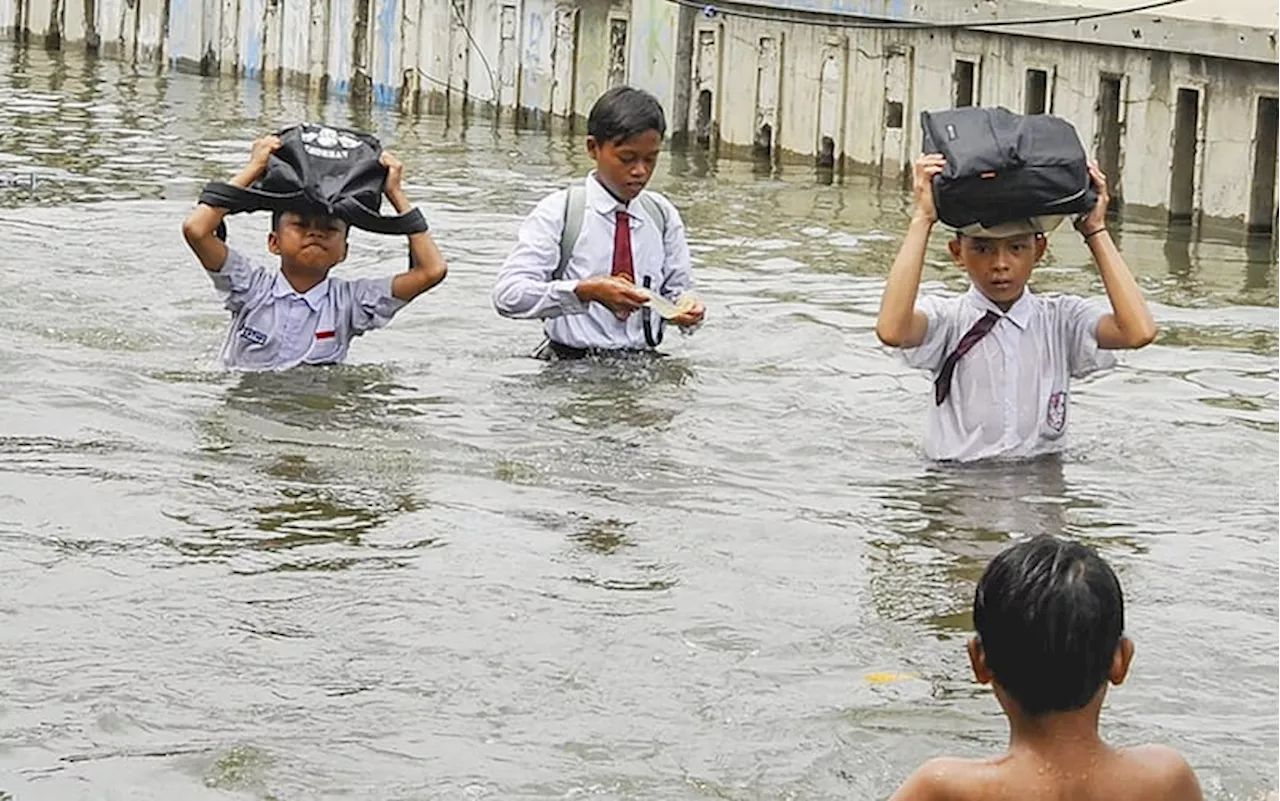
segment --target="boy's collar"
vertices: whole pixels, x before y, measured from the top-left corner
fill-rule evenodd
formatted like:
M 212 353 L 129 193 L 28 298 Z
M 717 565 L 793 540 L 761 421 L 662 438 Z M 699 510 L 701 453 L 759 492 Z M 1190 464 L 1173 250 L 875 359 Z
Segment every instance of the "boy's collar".
M 627 210 L 628 205 L 617 199 L 601 181 L 596 170 L 592 170 L 589 174 L 589 179 L 587 183 L 589 200 L 591 205 L 597 212 L 607 215 L 619 210 Z
M 278 272 L 272 290 L 273 297 L 278 298 L 293 296 L 301 297 L 313 311 L 320 311 L 322 301 L 327 297 L 330 285 L 330 280 L 327 276 L 305 293 L 299 293 L 289 282 L 283 272 Z
M 971 304 L 982 311 L 993 311 L 1011 320 L 1019 329 L 1026 330 L 1030 323 L 1036 309 L 1035 296 L 1028 287 L 1024 287 L 1022 294 L 1007 311 L 1000 309 L 998 305 L 985 296 L 975 285 L 971 284 L 967 294 Z

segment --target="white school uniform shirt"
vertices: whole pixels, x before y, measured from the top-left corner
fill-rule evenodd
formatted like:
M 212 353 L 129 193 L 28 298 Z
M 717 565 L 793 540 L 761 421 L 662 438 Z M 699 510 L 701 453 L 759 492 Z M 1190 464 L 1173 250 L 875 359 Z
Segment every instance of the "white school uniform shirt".
M 622 322 L 604 304 L 581 302 L 573 291 L 581 279 L 611 275 L 617 210 L 628 211 L 629 225 L 635 286 L 643 287 L 646 276 L 650 281 L 650 288 L 673 302 L 693 285 L 690 258 L 683 222 L 676 208 L 662 194 L 648 192 L 667 214 L 665 237 L 661 220 L 651 219 L 643 205 L 635 201 L 625 207 L 604 188 L 593 171 L 585 180 L 586 191 L 582 229 L 562 279 L 551 280 L 560 259 L 560 239 L 563 232 L 568 190 L 559 190 L 540 201 L 521 225 L 516 244 L 501 267 L 492 295 L 495 308 L 502 316 L 517 319 L 543 319 L 546 335 L 554 342 L 576 348 L 648 350 L 644 332 L 644 318 L 647 314 L 652 334 L 658 336 L 664 320 L 646 307 L 632 313 Z
M 1110 310 L 1101 303 L 1070 295 L 1039 296 L 1027 289 L 1008 311 L 1003 311 L 972 285 L 967 293 L 954 297 L 925 296 L 915 306 L 929 318 L 927 332 L 920 346 L 901 351 L 908 365 L 929 370 L 934 379 L 965 333 L 990 310 L 1002 315 L 990 332 L 959 360 L 953 374 L 949 398 L 940 406 L 935 405 L 931 386 L 924 450 L 929 459 L 963 461 L 997 458 L 1028 458 L 1064 450 L 1070 403 L 1069 381 L 1116 365 L 1115 354 L 1099 348 L 1096 335 L 1099 320 Z
M 305 293 L 298 293 L 279 270 L 270 271 L 230 248 L 220 271 L 208 273 L 232 318 L 221 352 L 222 362 L 229 368 L 251 371 L 283 370 L 300 365 L 337 363 L 345 360 L 351 340 L 367 331 L 386 325 L 406 303 L 391 295 L 391 278 L 346 280 L 328 277 Z

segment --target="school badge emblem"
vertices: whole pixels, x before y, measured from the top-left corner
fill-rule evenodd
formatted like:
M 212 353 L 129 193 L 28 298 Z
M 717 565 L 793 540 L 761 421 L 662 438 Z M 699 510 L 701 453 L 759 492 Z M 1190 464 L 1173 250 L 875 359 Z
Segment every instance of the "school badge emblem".
M 1051 395 L 1048 401 L 1046 419 L 1048 425 L 1056 432 L 1061 432 L 1065 426 L 1067 407 L 1067 392 L 1058 392 Z

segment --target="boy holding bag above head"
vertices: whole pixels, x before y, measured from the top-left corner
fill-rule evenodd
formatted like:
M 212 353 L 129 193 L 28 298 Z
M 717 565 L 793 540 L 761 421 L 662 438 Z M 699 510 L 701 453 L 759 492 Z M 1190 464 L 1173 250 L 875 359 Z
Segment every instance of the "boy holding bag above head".
M 286 131 L 287 143 L 274 134 L 255 140 L 248 165 L 227 183 L 211 182 L 182 226 L 184 238 L 210 277 L 232 318 L 220 356 L 227 367 L 254 371 L 283 370 L 298 366 L 344 362 L 352 339 L 387 324 L 408 302 L 442 282 L 448 270 L 418 211 L 412 207 L 402 188 L 403 164 L 389 153 L 360 151 L 361 140 L 310 124 Z M 331 270 L 346 258 L 351 223 L 382 233 L 402 232 L 408 236 L 409 269 L 392 277 L 347 280 L 330 277 Z M 228 213 L 273 209 L 267 249 L 280 259 L 279 271 L 268 270 L 225 244 L 224 219 Z M 354 191 L 329 199 L 335 208 L 327 210 L 314 196 L 322 179 L 318 174 L 347 166 L 332 163 L 350 156 Z M 386 218 L 377 212 L 377 185 L 398 214 Z M 285 146 L 288 158 L 272 162 L 272 156 Z M 307 154 L 330 161 L 307 164 Z M 270 191 L 258 185 L 266 178 Z
M 690 257 L 680 213 L 664 196 L 645 189 L 654 172 L 665 132 L 665 117 L 660 104 L 651 94 L 629 87 L 614 87 L 599 98 L 589 113 L 586 147 L 597 168 L 582 182 L 542 199 L 522 224 L 517 243 L 502 266 L 491 296 L 498 314 L 513 319 L 543 319 L 546 340 L 534 355 L 545 359 L 573 359 L 595 354 L 653 351 L 662 341 L 665 321 L 689 331 L 701 324 L 706 310 L 689 292 L 692 284 Z
M 1097 200 L 1093 208 L 1074 222 L 1101 273 L 1110 304 L 1110 311 L 1074 295 L 1041 296 L 1025 287 L 1047 246 L 1047 235 L 1063 218 L 1032 217 L 987 228 L 977 223 L 957 231 L 948 245 L 951 256 L 969 275 L 971 288 L 962 296 L 917 298 L 928 239 L 938 219 L 933 182 L 947 163 L 941 154 L 931 152 L 916 160 L 913 174 L 914 214 L 887 280 L 876 325 L 876 335 L 886 346 L 901 348 L 908 365 L 929 370 L 934 378 L 934 402 L 930 405 L 924 449 L 929 459 L 967 461 L 999 457 L 1028 458 L 1064 449 L 1068 418 L 1070 380 L 1115 365 L 1113 350 L 1141 348 L 1153 341 L 1157 330 L 1143 295 L 1106 227 L 1108 200 L 1106 177 L 1091 163 L 1087 168 Z

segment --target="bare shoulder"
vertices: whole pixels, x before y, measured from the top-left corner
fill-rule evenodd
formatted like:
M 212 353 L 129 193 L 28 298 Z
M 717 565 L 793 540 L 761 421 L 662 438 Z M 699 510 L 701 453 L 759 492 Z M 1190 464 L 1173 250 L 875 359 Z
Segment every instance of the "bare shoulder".
M 1197 778 L 1189 763 L 1179 752 L 1168 746 L 1153 744 L 1121 750 L 1119 755 L 1125 763 L 1124 770 L 1132 776 L 1134 789 L 1140 790 L 1142 799 L 1161 799 L 1167 801 L 1202 801 L 1203 795 Z
M 991 777 L 994 767 L 990 761 L 965 759 L 950 757 L 938 757 L 930 760 L 919 767 L 889 800 L 892 801 L 967 801 L 984 797 L 984 790 Z

